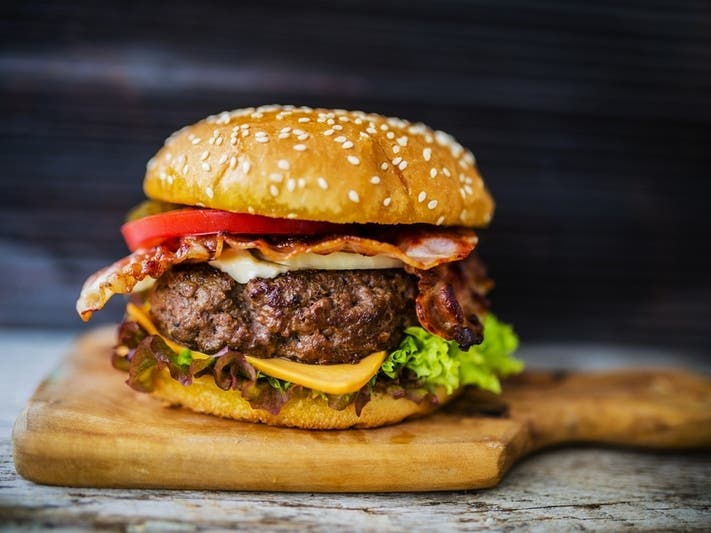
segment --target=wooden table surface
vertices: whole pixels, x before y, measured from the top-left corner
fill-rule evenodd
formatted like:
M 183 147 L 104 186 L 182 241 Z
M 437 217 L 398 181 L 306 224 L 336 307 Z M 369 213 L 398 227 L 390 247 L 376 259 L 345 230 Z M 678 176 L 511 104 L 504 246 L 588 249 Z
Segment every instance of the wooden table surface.
M 497 488 L 481 491 L 347 495 L 185 491 L 80 489 L 35 485 L 17 476 L 13 465 L 10 438 L 12 424 L 39 381 L 55 365 L 71 342 L 73 334 L 57 332 L 0 330 L 0 343 L 3 347 L 0 372 L 0 528 L 31 528 L 55 526 L 71 529 L 119 529 L 159 531 L 218 529 L 297 529 L 311 531 L 330 531 L 339 526 L 360 530 L 395 531 L 549 530 L 620 531 L 659 530 L 709 530 L 711 526 L 711 456 L 707 453 L 665 453 L 586 447 L 556 449 L 533 455 L 514 468 Z M 603 346 L 527 346 L 522 353 L 532 367 L 570 367 L 570 353 L 575 352 L 588 368 L 649 365 L 686 366 L 709 372 L 709 367 L 698 368 L 699 359 L 661 351 Z

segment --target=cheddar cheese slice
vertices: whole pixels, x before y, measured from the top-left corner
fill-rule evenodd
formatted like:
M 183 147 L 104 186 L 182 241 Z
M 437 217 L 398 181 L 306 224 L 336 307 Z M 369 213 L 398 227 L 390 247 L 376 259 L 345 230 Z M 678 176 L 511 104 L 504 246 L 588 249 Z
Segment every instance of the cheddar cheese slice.
M 246 356 L 246 360 L 256 368 L 267 375 L 284 380 L 322 392 L 332 394 L 344 394 L 358 391 L 378 372 L 386 356 L 386 351 L 381 351 L 369 355 L 356 364 L 340 364 L 322 365 L 306 364 L 279 358 L 264 359 Z

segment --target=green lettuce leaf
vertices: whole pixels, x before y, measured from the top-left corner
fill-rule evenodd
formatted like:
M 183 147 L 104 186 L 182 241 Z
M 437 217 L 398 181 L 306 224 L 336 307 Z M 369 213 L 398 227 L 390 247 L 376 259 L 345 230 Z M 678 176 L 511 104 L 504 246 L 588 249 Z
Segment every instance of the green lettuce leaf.
M 380 371 L 391 379 L 397 379 L 405 372 L 411 372 L 422 381 L 425 387 L 430 388 L 441 386 L 451 393 L 461 386 L 472 385 L 499 394 L 501 390 L 499 378 L 519 372 L 523 369 L 523 362 L 511 356 L 518 346 L 518 339 L 511 326 L 498 321 L 494 315 L 488 314 L 484 319 L 484 342 L 465 351 L 460 349 L 456 342 L 445 340 L 428 332 L 420 327 L 410 327 L 405 330 L 405 336 L 398 348 L 387 357 Z

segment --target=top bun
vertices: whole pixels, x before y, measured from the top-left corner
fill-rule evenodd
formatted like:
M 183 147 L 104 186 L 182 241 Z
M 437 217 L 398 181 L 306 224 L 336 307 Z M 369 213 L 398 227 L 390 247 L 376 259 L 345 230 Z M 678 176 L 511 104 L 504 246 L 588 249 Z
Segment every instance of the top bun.
M 363 112 L 287 106 L 265 106 L 221 113 L 179 130 L 167 139 L 164 146 L 148 164 L 143 188 L 149 198 L 175 203 L 276 217 L 346 223 L 421 224 L 480 226 L 489 223 L 493 213 L 493 202 L 476 168 L 474 156 L 447 133 L 433 130 L 423 124 Z

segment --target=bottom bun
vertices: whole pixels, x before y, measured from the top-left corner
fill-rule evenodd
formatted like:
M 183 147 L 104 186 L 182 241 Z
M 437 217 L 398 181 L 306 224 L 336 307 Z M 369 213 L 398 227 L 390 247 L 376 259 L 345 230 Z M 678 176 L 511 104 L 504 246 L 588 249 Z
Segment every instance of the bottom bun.
M 247 422 L 258 422 L 270 425 L 308 429 L 323 429 L 372 428 L 397 423 L 408 417 L 424 415 L 441 406 L 453 398 L 457 394 L 448 394 L 443 390 L 437 392 L 438 404 L 434 405 L 430 402 L 424 401 L 419 404 L 405 398 L 396 399 L 386 394 L 374 393 L 369 401 L 362 410 L 360 416 L 356 415 L 353 403 L 341 411 L 329 407 L 327 401 L 321 397 L 292 398 L 283 406 L 278 414 L 274 415 L 265 410 L 253 409 L 238 391 L 225 391 L 216 386 L 212 378 L 208 376 L 194 379 L 191 385 L 185 386 L 172 379 L 166 369 L 154 374 L 154 388 L 152 395 L 171 404 L 183 406 L 194 411 Z

